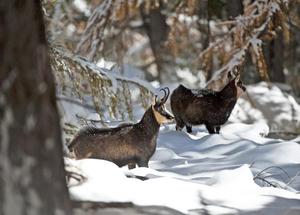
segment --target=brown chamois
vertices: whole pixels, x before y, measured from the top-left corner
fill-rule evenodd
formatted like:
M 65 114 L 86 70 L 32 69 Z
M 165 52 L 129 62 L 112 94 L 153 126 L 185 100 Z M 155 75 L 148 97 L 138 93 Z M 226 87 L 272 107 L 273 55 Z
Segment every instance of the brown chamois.
M 136 164 L 140 167 L 148 167 L 149 158 L 154 154 L 156 147 L 156 142 L 160 126 L 163 123 L 173 120 L 174 118 L 166 108 L 165 103 L 169 96 L 170 92 L 168 88 L 161 89 L 164 93 L 164 97 L 158 100 L 156 95 L 153 103 L 144 114 L 140 122 L 133 124 L 125 124 L 112 128 L 101 128 L 88 127 L 81 130 L 71 142 L 69 146 L 70 151 L 73 153 L 76 159 L 91 158 L 102 159 L 110 161 L 120 166 L 128 165 L 129 169 L 135 168 Z
M 236 103 L 237 99 L 246 89 L 240 80 L 238 74 L 234 79 L 230 72 L 228 74 L 229 83 L 220 91 L 214 91 L 206 89 L 192 90 L 180 85 L 173 91 L 170 98 L 171 108 L 175 118 L 176 124 L 176 130 L 181 130 L 185 126 L 188 133 L 192 133 L 192 126 L 195 125 L 205 124 L 207 129 L 210 134 L 215 133 L 219 133 L 220 129 L 220 126 L 224 124 L 228 119 Z

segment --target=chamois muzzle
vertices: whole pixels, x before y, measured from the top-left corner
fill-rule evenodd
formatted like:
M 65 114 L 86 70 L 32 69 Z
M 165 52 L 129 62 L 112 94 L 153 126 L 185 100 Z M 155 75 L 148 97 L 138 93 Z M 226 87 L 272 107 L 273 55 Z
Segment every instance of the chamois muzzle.
M 233 72 L 233 73 L 235 77 L 232 77 L 234 76 L 230 73 L 232 72 L 228 72 L 228 78 L 229 80 L 234 79 L 235 81 L 236 86 L 242 90 L 242 92 L 245 92 L 246 91 L 246 87 L 245 87 L 240 79 L 240 74 L 237 68 L 236 66 Z
M 163 105 L 161 110 L 159 110 L 159 113 L 167 119 L 167 120 L 171 121 L 175 118 L 174 117 L 166 108 L 165 105 Z
M 246 87 L 244 86 L 240 80 L 239 80 L 237 84 L 237 86 L 243 90 L 244 91 L 246 91 Z

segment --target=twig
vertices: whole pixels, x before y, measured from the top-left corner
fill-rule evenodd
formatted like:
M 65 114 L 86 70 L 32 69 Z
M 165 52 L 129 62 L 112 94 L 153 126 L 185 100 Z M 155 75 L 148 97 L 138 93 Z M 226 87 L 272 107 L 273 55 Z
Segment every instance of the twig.
M 276 166 L 272 166 L 268 167 L 264 169 L 255 175 L 254 178 L 258 177 L 268 170 L 274 168 L 274 169 L 278 169 L 282 171 L 289 179 L 291 178 L 285 170 L 280 167 Z
M 73 185 L 68 184 L 68 187 L 76 186 L 80 185 L 86 181 L 87 179 L 86 177 L 81 174 L 78 173 L 74 171 L 66 170 L 66 178 L 68 183 L 69 183 L 71 178 L 75 179 L 78 183 L 79 184 Z
M 79 119 L 84 121 L 94 123 L 92 124 L 97 123 L 104 123 L 119 122 L 124 122 L 124 120 L 119 120 L 121 119 L 117 120 L 110 120 L 106 121 L 102 120 L 88 119 L 84 117 L 77 114 L 74 115 Z
M 288 181 L 287 185 L 286 183 L 287 186 L 291 184 L 300 174 L 300 171 L 298 171 L 294 177 L 289 180 L 291 181 Z
M 67 97 L 66 97 L 62 95 L 56 95 L 56 100 L 61 100 L 71 103 L 81 106 L 85 108 L 90 109 L 95 111 L 95 110 L 94 106 L 88 104 L 84 104 L 81 102 L 77 100 Z
M 253 178 L 253 180 L 259 179 L 260 180 L 271 186 L 276 188 L 277 187 L 279 186 L 274 183 L 269 181 L 264 178 L 256 176 L 256 177 Z

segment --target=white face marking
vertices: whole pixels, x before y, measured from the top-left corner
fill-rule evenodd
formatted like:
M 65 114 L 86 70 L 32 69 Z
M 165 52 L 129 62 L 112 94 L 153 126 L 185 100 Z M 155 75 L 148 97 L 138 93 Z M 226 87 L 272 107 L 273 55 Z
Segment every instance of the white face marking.
M 169 112 L 165 105 L 163 105 L 163 109 L 166 113 L 174 118 L 173 114 Z M 166 119 L 165 118 L 166 122 L 170 122 L 174 120 L 168 119 Z
M 152 104 L 152 109 L 155 116 L 156 120 L 159 124 L 168 123 L 166 122 L 170 122 L 173 121 L 166 118 L 166 117 L 162 115 L 156 110 L 155 109 L 153 105 Z M 164 111 L 172 116 L 173 116 L 165 107 L 165 105 L 163 105 L 162 108 Z
M 239 80 L 238 77 L 235 81 L 235 84 L 237 88 L 237 98 L 239 98 L 244 92 L 244 91 L 238 84 Z

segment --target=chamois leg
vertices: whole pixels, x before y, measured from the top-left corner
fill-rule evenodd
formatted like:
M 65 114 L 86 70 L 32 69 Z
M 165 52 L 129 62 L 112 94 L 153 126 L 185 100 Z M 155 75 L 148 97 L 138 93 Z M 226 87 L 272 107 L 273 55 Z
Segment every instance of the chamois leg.
M 216 126 L 216 133 L 219 134 L 220 128 L 220 126 Z
M 128 164 L 128 169 L 134 169 L 136 167 L 136 163 L 135 162 L 131 162 L 129 163 Z
M 144 159 L 140 159 L 137 163 L 139 167 L 147 167 L 148 169 L 148 160 Z
M 184 123 L 181 119 L 177 118 L 175 118 L 176 124 L 176 131 L 181 131 L 185 124 Z
M 187 134 L 188 133 L 192 133 L 192 126 L 186 125 Z
M 214 128 L 213 126 L 209 124 L 205 124 L 206 127 L 209 133 L 210 134 L 214 134 L 215 133 Z

